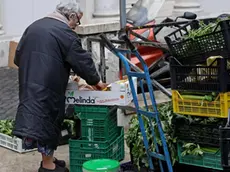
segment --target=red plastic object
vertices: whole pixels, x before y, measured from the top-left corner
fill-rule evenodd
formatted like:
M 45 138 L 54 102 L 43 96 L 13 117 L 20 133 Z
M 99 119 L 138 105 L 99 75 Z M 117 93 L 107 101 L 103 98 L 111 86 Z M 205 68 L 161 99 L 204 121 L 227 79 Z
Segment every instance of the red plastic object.
M 146 46 L 138 46 L 137 49 L 142 57 L 145 61 L 148 67 L 152 64 L 157 60 L 163 56 L 163 51 L 160 49 L 152 47 Z M 154 32 L 154 28 L 147 28 L 143 29 L 139 29 L 135 30 L 132 31 L 146 38 L 148 38 L 148 40 L 155 42 L 159 42 L 155 40 Z M 141 63 L 139 61 L 135 55 L 132 55 L 131 58 L 131 62 L 137 66 L 142 69 Z M 131 41 L 136 41 L 134 40 L 139 39 L 137 37 L 131 34 L 130 33 L 129 37 Z M 119 76 L 120 74 L 120 79 L 124 78 L 123 77 L 122 71 L 120 68 Z M 155 23 L 155 21 L 153 21 L 146 24 L 147 25 L 154 25 Z M 125 25 L 128 27 L 134 27 L 130 24 Z M 146 35 L 147 33 L 147 37 Z
M 137 49 L 142 57 L 145 61 L 148 67 L 157 60 L 161 57 L 162 57 L 163 53 L 161 49 L 156 48 L 147 46 L 138 46 Z M 154 42 L 159 42 L 155 40 L 154 33 L 154 28 L 144 28 L 146 29 L 142 29 L 134 30 L 132 31 L 140 35 L 145 37 Z M 136 65 L 140 68 L 142 68 L 140 63 L 136 56 L 132 55 L 131 58 L 131 62 Z M 131 41 L 134 41 L 135 39 L 139 39 L 134 36 L 135 35 L 130 34 L 129 37 Z M 145 25 L 154 25 L 155 23 L 155 21 L 152 21 Z M 131 24 L 127 24 L 127 27 L 132 27 L 132 25 Z M 147 33 L 145 32 L 148 32 L 147 38 L 146 35 Z
M 139 48 L 138 46 L 138 50 L 142 57 L 145 61 L 148 67 L 161 57 L 162 57 L 163 53 L 160 49 L 155 48 L 151 47 L 140 46 Z M 131 56 L 131 62 L 137 66 L 142 69 L 141 63 L 139 61 L 136 56 Z

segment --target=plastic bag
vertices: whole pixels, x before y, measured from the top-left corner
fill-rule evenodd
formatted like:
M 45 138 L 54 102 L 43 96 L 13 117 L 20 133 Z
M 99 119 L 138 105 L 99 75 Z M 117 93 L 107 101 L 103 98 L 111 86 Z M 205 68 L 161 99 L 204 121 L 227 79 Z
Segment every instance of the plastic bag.
M 74 75 L 76 76 L 70 76 L 71 83 L 72 82 L 74 82 L 75 83 L 78 90 L 83 91 L 91 91 L 95 90 L 94 87 L 91 86 L 87 84 L 85 80 L 84 80 L 78 76 Z

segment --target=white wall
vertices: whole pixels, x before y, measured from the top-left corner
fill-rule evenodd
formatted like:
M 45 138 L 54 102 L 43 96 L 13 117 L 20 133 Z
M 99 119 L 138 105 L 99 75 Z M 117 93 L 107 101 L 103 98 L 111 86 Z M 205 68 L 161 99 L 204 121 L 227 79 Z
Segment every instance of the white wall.
M 43 17 L 53 11 L 54 11 L 55 7 L 60 1 L 61 0 L 2 0 L 1 8 L 2 10 L 2 23 L 5 31 L 7 35 L 21 35 L 27 26 L 31 24 L 34 21 L 42 17 Z
M 7 35 L 21 35 L 28 25 L 29 25 L 34 21 L 42 17 L 43 17 L 54 10 L 56 6 L 60 1 L 61 0 L 0 0 L 1 10 L 1 22 Z M 111 22 L 111 20 L 116 20 L 120 19 L 116 17 L 114 18 L 103 18 L 95 19 L 93 18 L 94 8 L 94 0 L 78 0 L 81 4 L 84 11 L 84 16 L 81 23 L 85 24 L 100 23 Z M 127 0 L 127 3 L 135 2 L 138 0 Z M 119 3 L 119 0 L 117 0 L 117 3 Z M 94 19 L 93 21 L 91 20 Z
M 205 13 L 213 13 L 226 12 L 230 12 L 230 0 L 199 0 L 200 3 L 202 8 Z
M 2 0 L 0 1 L 1 5 L 1 21 L 3 25 L 5 31 L 7 35 L 21 35 L 27 26 L 31 24 L 34 21 L 42 17 L 43 17 L 54 10 L 56 5 L 61 1 L 59 0 Z M 213 13 L 230 11 L 230 0 L 199 0 L 205 14 L 209 13 Z M 79 0 L 82 4 L 85 11 L 85 20 L 87 20 L 82 23 L 89 23 L 87 22 L 91 17 L 92 19 L 93 7 L 93 0 Z M 128 3 L 132 1 L 134 2 L 137 0 L 127 0 L 127 4 Z M 83 3 L 83 2 L 87 1 L 87 3 Z

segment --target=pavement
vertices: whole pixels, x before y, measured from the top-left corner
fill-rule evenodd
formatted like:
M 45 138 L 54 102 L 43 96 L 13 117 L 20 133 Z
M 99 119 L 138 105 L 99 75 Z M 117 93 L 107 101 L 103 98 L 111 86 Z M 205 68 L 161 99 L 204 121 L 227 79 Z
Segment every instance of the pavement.
M 36 151 L 26 153 L 22 154 L 17 153 L 7 149 L 0 147 L 0 172 L 37 172 L 40 165 L 41 157 L 41 155 Z M 56 157 L 59 159 L 65 160 L 67 164 L 67 167 L 69 167 L 69 146 L 67 145 L 63 145 L 65 146 L 60 146 L 55 153 L 55 157 Z M 128 147 L 126 145 L 125 152 L 125 159 L 120 163 L 124 162 L 128 162 L 130 160 L 129 151 Z
M 18 102 L 18 75 L 17 69 L 14 69 L 6 67 L 2 67 L 1 69 L 0 67 L 0 120 L 7 119 L 14 119 L 16 113 Z
M 0 163 L 0 171 L 3 172 L 37 172 L 40 165 L 41 157 L 41 156 L 37 151 L 29 152 L 24 154 L 20 154 L 1 147 L 0 148 L 0 158 L 1 156 Z M 69 166 L 68 145 L 66 145 L 58 148 L 57 153 L 56 151 L 55 156 L 66 161 L 68 166 Z
M 17 69 L 14 69 L 6 67 L 1 67 L 0 70 L 0 120 L 9 119 L 13 119 L 15 118 L 18 102 L 18 73 Z M 22 154 L 18 153 L 2 147 L 0 147 L 0 172 L 36 172 L 40 165 L 41 157 L 41 156 L 37 151 L 29 152 Z M 69 146 L 67 145 L 63 145 L 65 146 L 60 146 L 56 152 L 55 151 L 55 156 L 59 159 L 65 160 L 67 164 L 68 167 L 69 165 Z M 129 150 L 126 145 L 126 149 L 125 162 L 129 161 Z
M 7 68 L 9 67 L 0 68 L 0 120 L 9 119 L 13 119 L 15 118 L 18 102 L 18 74 L 17 69 Z M 26 153 L 22 154 L 17 153 L 2 147 L 0 147 L 0 172 L 36 172 L 39 167 L 41 159 L 41 155 L 36 151 Z M 64 145 L 59 147 L 55 154 L 58 159 L 62 159 L 66 161 L 69 167 L 69 149 L 68 145 Z M 129 126 L 128 124 L 130 119 L 133 116 L 131 115 L 126 116 L 119 112 L 118 119 L 118 126 L 126 126 L 125 130 L 126 132 Z M 155 97 L 158 103 L 166 102 L 170 99 L 158 91 L 155 91 Z M 127 162 L 130 160 L 129 151 L 128 147 L 125 145 L 125 158 L 123 162 Z M 144 105 L 144 101 L 139 97 L 139 103 Z M 148 103 L 150 98 L 147 96 Z

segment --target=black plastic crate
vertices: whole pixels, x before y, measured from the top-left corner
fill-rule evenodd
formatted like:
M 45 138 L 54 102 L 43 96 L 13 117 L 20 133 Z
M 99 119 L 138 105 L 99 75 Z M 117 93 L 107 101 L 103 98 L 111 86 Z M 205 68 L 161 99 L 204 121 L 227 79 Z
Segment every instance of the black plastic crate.
M 230 83 L 230 74 L 229 76 L 230 71 L 228 68 L 228 64 L 230 59 L 222 58 L 216 59 L 210 66 L 204 65 L 183 65 L 176 59 L 171 57 L 170 62 L 171 86 L 172 90 L 178 90 L 182 91 L 186 90 L 191 91 L 214 92 L 225 92 L 229 91 Z
M 217 147 L 219 147 L 219 127 L 215 125 L 207 125 L 201 126 L 203 125 L 190 124 L 192 125 L 188 125 L 180 126 L 176 127 L 176 132 L 175 132 L 178 139 L 178 140 L 183 141 L 199 144 L 203 145 L 207 145 Z
M 201 36 L 198 36 L 194 39 L 190 38 L 186 39 L 182 39 L 183 35 L 188 35 L 190 29 L 197 29 L 200 27 L 199 22 L 199 20 L 194 20 L 181 27 L 167 36 L 166 35 L 165 39 L 171 52 L 172 56 L 176 57 L 182 64 L 199 64 L 200 62 L 204 62 L 208 57 L 213 56 L 221 56 L 226 58 L 230 57 L 229 51 L 230 53 L 230 20 L 223 20 L 219 22 L 216 28 L 212 33 Z M 203 20 L 205 24 L 207 24 L 211 22 L 215 22 L 216 19 L 211 18 L 213 19 L 207 19 Z
M 219 128 L 220 126 L 225 124 L 226 120 L 222 120 L 219 122 L 211 124 L 206 124 L 190 123 L 181 119 L 177 119 L 179 120 L 174 121 L 175 129 L 175 133 L 174 133 L 178 140 L 181 141 L 192 143 L 194 143 L 206 146 L 219 147 L 220 145 L 220 137 Z
M 118 172 L 138 172 L 138 168 L 130 161 L 131 162 L 127 162 L 120 165 L 120 171 Z

